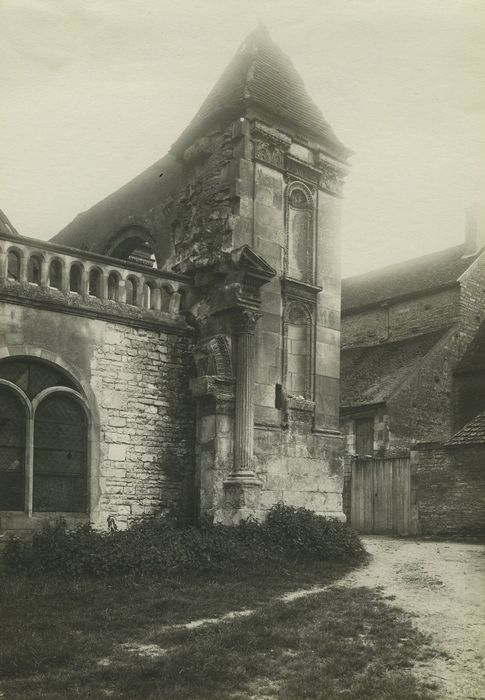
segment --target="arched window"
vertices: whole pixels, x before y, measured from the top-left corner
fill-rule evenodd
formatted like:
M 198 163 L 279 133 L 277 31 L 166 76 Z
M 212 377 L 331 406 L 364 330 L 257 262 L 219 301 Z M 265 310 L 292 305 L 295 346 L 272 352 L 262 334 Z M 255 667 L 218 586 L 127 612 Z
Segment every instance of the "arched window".
M 41 261 L 39 257 L 33 254 L 29 259 L 28 263 L 27 272 L 27 276 L 28 282 L 32 284 L 39 285 L 41 281 Z
M 8 252 L 7 263 L 7 279 L 13 281 L 20 281 L 20 254 L 16 251 L 12 250 Z
M 119 301 L 119 276 L 114 272 L 110 272 L 108 279 L 108 300 Z
M 291 278 L 313 284 L 314 232 L 313 199 L 311 193 L 303 183 L 292 183 L 287 189 L 286 205 L 287 249 L 288 253 L 287 274 Z
M 70 395 L 58 392 L 49 395 L 40 402 L 35 413 L 34 426 L 33 511 L 38 512 L 52 511 L 69 512 L 85 512 L 87 503 L 87 423 L 85 411 L 76 399 Z
M 25 446 L 26 424 L 26 410 L 20 398 L 9 388 L 4 385 L 0 385 L 0 510 L 7 511 L 23 511 L 25 507 Z
M 31 358 L 10 358 L 0 361 L 0 511 L 14 510 L 28 513 L 52 511 L 63 512 L 85 512 L 87 508 L 88 436 L 88 421 L 83 397 L 78 388 L 66 374 L 56 366 Z M 33 445 L 26 439 L 26 435 L 33 435 Z
M 91 296 L 100 298 L 101 294 L 101 274 L 100 270 L 96 268 L 91 268 L 89 275 L 89 295 Z
M 62 283 L 62 265 L 59 259 L 53 259 L 50 264 L 49 269 L 49 287 L 60 290 Z
M 152 282 L 145 282 L 144 287 L 144 307 L 150 309 L 156 309 L 156 288 Z
M 128 277 L 125 282 L 126 296 L 126 303 L 132 305 L 137 305 L 137 279 L 133 277 Z
M 114 236 L 105 250 L 105 254 L 111 257 L 128 261 L 134 263 L 152 268 L 157 268 L 157 263 L 152 240 L 150 234 L 144 226 L 131 226 L 119 232 Z
M 169 311 L 171 297 L 174 289 L 167 285 L 163 285 L 161 289 L 161 309 L 164 311 Z
M 294 396 L 300 396 L 311 400 L 312 386 L 312 319 L 310 311 L 305 304 L 298 302 L 290 302 L 285 310 L 284 319 L 284 375 L 286 379 L 286 388 L 288 393 Z
M 78 263 L 73 263 L 70 268 L 69 283 L 69 287 L 70 291 L 79 294 L 81 293 L 82 283 L 82 266 Z

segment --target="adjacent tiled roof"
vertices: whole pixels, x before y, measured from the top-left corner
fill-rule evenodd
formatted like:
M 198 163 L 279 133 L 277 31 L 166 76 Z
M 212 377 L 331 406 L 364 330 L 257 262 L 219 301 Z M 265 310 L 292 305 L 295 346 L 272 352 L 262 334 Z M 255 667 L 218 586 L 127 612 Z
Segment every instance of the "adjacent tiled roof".
M 152 165 L 132 180 L 86 211 L 80 214 L 57 234 L 51 239 L 57 243 L 96 252 L 103 252 L 109 239 L 119 228 L 123 224 L 130 220 L 136 221 L 146 213 L 169 197 L 176 188 L 180 178 L 182 167 L 173 156 L 169 154 Z
M 285 122 L 297 126 L 300 133 L 309 133 L 321 142 L 334 144 L 345 158 L 351 152 L 342 145 L 318 108 L 306 91 L 303 81 L 290 60 L 272 40 L 264 27 L 260 26 L 245 39 L 234 57 L 213 88 L 190 124 L 174 145 L 174 148 L 182 148 L 213 119 L 223 112 L 228 112 L 242 116 L 250 104 L 260 106 L 267 112 L 280 118 Z
M 470 421 L 456 433 L 452 437 L 446 444 L 448 446 L 456 446 L 474 444 L 485 443 L 485 412 L 478 415 Z
M 389 398 L 402 381 L 413 371 L 419 362 L 433 347 L 450 328 L 446 327 L 433 332 L 416 336 L 393 342 L 388 342 L 371 346 L 365 346 L 343 349 L 341 355 L 341 407 L 360 406 L 382 402 Z
M 20 235 L 13 225 L 11 223 L 5 213 L 0 209 L 0 233 L 4 233 L 12 235 L 18 236 Z
M 475 337 L 469 346 L 461 359 L 454 369 L 455 373 L 474 371 L 485 371 L 485 320 L 480 326 Z
M 348 278 L 342 280 L 342 312 L 347 313 L 363 307 L 381 303 L 394 298 L 420 293 L 455 283 L 478 256 L 472 256 L 462 257 L 465 250 L 465 244 L 456 246 Z

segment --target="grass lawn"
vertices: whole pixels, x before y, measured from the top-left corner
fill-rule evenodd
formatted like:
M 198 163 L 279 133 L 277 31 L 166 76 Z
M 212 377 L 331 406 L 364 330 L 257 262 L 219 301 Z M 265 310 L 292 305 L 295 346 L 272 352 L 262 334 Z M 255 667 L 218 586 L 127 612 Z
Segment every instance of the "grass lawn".
M 343 565 L 321 563 L 276 570 L 262 565 L 244 576 L 188 577 L 163 580 L 144 579 L 88 580 L 77 581 L 45 576 L 36 581 L 18 577 L 0 577 L 0 697 L 6 700 L 30 700 L 37 698 L 55 700 L 111 698 L 173 700 L 246 700 L 250 698 L 377 700 L 421 700 L 431 696 L 429 689 L 419 685 L 410 672 L 413 662 L 433 653 L 426 640 L 403 614 L 374 590 L 338 588 L 338 579 L 347 571 Z M 255 615 L 195 629 L 167 629 L 167 626 L 247 607 L 260 609 Z M 309 585 L 337 582 L 336 588 L 285 604 L 271 600 L 275 595 Z M 155 644 L 168 651 L 155 657 L 141 656 L 120 645 L 127 643 Z

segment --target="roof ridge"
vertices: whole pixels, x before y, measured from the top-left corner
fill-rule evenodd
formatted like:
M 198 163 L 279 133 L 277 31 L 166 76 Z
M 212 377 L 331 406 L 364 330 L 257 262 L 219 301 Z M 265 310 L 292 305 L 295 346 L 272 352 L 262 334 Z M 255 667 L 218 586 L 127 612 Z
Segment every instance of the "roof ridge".
M 463 241 L 462 243 L 433 251 L 417 256 L 392 263 L 357 274 L 342 278 L 342 283 L 360 278 L 377 273 L 384 272 L 408 263 L 425 260 L 428 257 L 434 256 L 440 253 L 451 253 L 451 251 L 466 247 Z M 471 258 L 476 257 L 476 253 L 467 256 L 470 260 L 471 265 Z

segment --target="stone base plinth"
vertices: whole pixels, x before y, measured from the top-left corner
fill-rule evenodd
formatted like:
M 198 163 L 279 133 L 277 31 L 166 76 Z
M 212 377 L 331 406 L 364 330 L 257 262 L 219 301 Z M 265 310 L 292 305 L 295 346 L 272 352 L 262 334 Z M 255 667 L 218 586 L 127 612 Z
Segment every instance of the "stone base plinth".
M 217 521 L 228 525 L 232 525 L 250 517 L 261 519 L 260 501 L 261 501 L 262 482 L 249 472 L 232 475 L 224 481 L 223 485 L 224 491 L 223 508 L 219 510 L 216 516 Z

